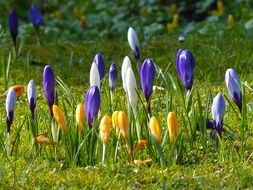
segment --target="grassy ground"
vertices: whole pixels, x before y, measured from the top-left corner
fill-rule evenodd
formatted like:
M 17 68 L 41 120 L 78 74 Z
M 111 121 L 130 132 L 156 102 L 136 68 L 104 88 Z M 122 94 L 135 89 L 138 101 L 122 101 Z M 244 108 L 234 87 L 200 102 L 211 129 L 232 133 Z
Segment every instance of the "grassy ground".
M 155 163 L 140 167 L 135 166 L 132 161 L 124 160 L 117 163 L 110 161 L 105 165 L 100 164 L 93 166 L 81 166 L 65 168 L 63 158 L 56 161 L 50 161 L 44 156 L 35 156 L 30 154 L 30 145 L 27 141 L 28 137 L 26 124 L 23 119 L 29 114 L 25 95 L 19 99 L 16 111 L 13 130 L 17 131 L 21 127 L 20 138 L 15 146 L 17 154 L 7 159 L 1 148 L 0 161 L 0 185 L 2 189 L 77 189 L 81 188 L 112 189 L 167 189 L 171 188 L 182 189 L 220 189 L 224 188 L 231 189 L 252 188 L 253 175 L 251 154 L 253 150 L 252 141 L 252 96 L 248 90 L 246 94 L 248 113 L 249 136 L 246 141 L 245 157 L 239 159 L 235 158 L 237 153 L 237 141 L 231 141 L 224 139 L 225 149 L 232 150 L 227 152 L 223 161 L 218 159 L 219 155 L 212 147 L 210 141 L 206 149 L 198 145 L 194 145 L 192 150 L 188 149 L 184 155 L 181 163 L 167 167 L 162 167 Z M 107 70 L 111 62 L 116 63 L 120 69 L 124 55 L 129 55 L 130 51 L 127 42 L 96 41 L 98 42 L 65 42 L 60 44 L 24 45 L 19 56 L 16 60 L 12 59 L 8 85 L 21 84 L 26 85 L 30 79 L 34 79 L 38 87 L 38 106 L 42 113 L 47 111 L 41 81 L 43 66 L 47 63 L 52 66 L 57 76 L 61 78 L 73 92 L 76 102 L 83 102 L 86 91 L 89 85 L 88 78 L 89 71 L 94 55 L 99 51 L 103 55 Z M 169 73 L 176 79 L 175 62 L 175 56 L 179 48 L 190 49 L 196 59 L 195 82 L 195 88 L 199 90 L 201 97 L 205 100 L 209 87 L 213 96 L 220 91 L 227 95 L 224 79 L 226 69 L 230 67 L 236 70 L 240 77 L 241 81 L 246 81 L 252 86 L 253 55 L 251 51 L 253 39 L 237 38 L 232 38 L 234 34 L 228 34 L 227 38 L 194 37 L 181 44 L 176 40 L 154 41 L 141 43 L 143 58 L 152 57 L 156 64 L 163 69 L 168 68 Z M 224 120 L 225 126 L 230 128 L 238 134 L 240 124 L 230 106 L 227 106 L 227 113 Z M 5 132 L 5 123 L 4 98 L 0 110 L 1 135 Z M 6 44 L 0 46 L 2 59 L 7 62 L 10 45 Z M 117 85 L 118 97 L 122 96 L 121 78 Z M 165 110 L 166 99 L 158 110 Z M 40 126 L 43 130 L 48 123 L 41 123 Z M 161 118 L 165 117 L 163 113 L 158 113 Z M 106 109 L 102 108 L 102 112 L 106 114 Z M 1 86 L 1 93 L 6 90 Z M 180 128 L 185 125 L 181 121 Z M 63 91 L 59 90 L 60 97 Z

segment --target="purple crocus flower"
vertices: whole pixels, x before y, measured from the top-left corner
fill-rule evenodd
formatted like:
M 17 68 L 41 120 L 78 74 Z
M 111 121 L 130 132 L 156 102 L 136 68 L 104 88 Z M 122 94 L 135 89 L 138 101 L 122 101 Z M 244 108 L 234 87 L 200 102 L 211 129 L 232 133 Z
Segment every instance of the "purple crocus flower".
M 180 49 L 177 54 L 176 61 L 176 66 L 177 72 L 179 77 L 186 89 L 187 90 L 191 90 L 193 83 L 193 75 L 195 64 L 194 58 L 192 54 L 189 50 L 184 50 Z
M 85 108 L 86 116 L 88 120 L 88 124 L 90 129 L 92 128 L 93 118 L 97 116 L 100 106 L 100 92 L 98 87 L 96 86 L 91 86 L 88 90 L 86 94 L 85 103 Z
M 109 72 L 109 82 L 110 90 L 113 92 L 114 91 L 116 87 L 117 75 L 117 65 L 113 63 L 114 64 L 111 64 Z
M 16 95 L 15 90 L 11 87 L 8 91 L 7 97 L 6 100 L 6 119 L 7 129 L 7 133 L 10 133 L 10 129 L 12 122 L 13 124 L 14 116 L 14 112 L 16 104 Z
M 94 58 L 93 62 L 97 65 L 100 77 L 100 81 L 101 80 L 104 78 L 105 74 L 105 66 L 101 53 L 97 53 Z
M 36 99 L 36 89 L 35 82 L 32 80 L 30 80 L 28 84 L 27 91 L 27 95 L 29 106 L 32 116 L 32 120 L 35 120 L 35 115 L 36 101 L 37 97 Z
M 16 40 L 18 33 L 18 17 L 16 12 L 15 9 L 11 9 L 11 11 L 9 17 L 9 30 L 12 38 L 14 42 L 14 46 L 16 46 Z
M 229 68 L 230 69 L 227 69 L 225 76 L 225 80 L 228 91 L 230 96 L 236 104 L 241 112 L 242 108 L 242 98 L 241 83 L 239 78 L 237 74 L 233 69 Z
M 155 75 L 155 66 L 151 58 L 147 58 L 143 63 L 140 71 L 141 87 L 147 102 L 149 102 L 149 99 L 152 93 L 153 87 L 153 83 Z
M 51 65 L 46 65 L 44 69 L 43 76 L 43 85 L 47 101 L 48 106 L 49 106 L 51 117 L 52 119 L 53 115 L 52 107 L 54 103 L 54 96 L 55 86 L 55 82 L 54 73 L 51 67 L 49 66 Z
M 213 125 L 213 127 L 219 134 L 221 137 L 221 133 L 223 128 L 223 123 L 225 108 L 225 101 L 223 96 L 220 92 L 219 94 L 217 94 L 213 101 L 212 108 Z
M 42 15 L 40 11 L 37 7 L 36 5 L 32 4 L 31 3 L 30 12 L 30 19 L 32 23 L 36 30 L 37 30 L 42 23 L 43 23 L 43 19 Z

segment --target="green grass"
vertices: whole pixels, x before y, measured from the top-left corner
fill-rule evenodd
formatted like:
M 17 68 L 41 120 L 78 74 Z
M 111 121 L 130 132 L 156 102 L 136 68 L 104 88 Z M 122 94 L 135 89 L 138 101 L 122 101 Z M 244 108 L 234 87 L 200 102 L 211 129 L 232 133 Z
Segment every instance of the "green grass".
M 175 111 L 178 116 L 182 133 L 180 142 L 182 148 L 179 160 L 176 165 L 172 164 L 161 166 L 159 161 L 160 155 L 155 149 L 156 145 L 148 135 L 148 131 L 144 133 L 154 151 L 144 150 L 136 155 L 134 159 L 146 159 L 152 155 L 155 156 L 152 163 L 142 167 L 135 166 L 132 159 L 127 156 L 123 148 L 124 144 L 122 141 L 117 163 L 113 161 L 115 136 L 108 145 L 107 160 L 104 166 L 99 163 L 101 159 L 100 154 L 94 158 L 96 164 L 92 166 L 85 161 L 85 151 L 81 154 L 80 162 L 76 165 L 70 166 L 66 163 L 68 159 L 65 147 L 67 141 L 59 144 L 57 151 L 58 158 L 54 159 L 52 146 L 42 146 L 40 151 L 31 150 L 31 137 L 28 132 L 27 119 L 29 112 L 25 94 L 17 100 L 14 124 L 12 128 L 12 143 L 16 139 L 13 156 L 6 158 L 2 144 L 0 150 L 0 186 L 4 189 L 35 189 L 57 189 L 61 188 L 68 189 L 90 188 L 105 189 L 167 189 L 171 188 L 180 189 L 219 189 L 223 188 L 232 189 L 252 187 L 252 155 L 253 150 L 252 137 L 252 96 L 250 91 L 246 89 L 246 96 L 248 123 L 245 149 L 241 156 L 240 128 L 241 122 L 237 118 L 237 107 L 232 103 L 226 105 L 226 115 L 224 121 L 225 127 L 230 129 L 237 135 L 234 140 L 226 136 L 222 139 L 223 150 L 217 151 L 216 141 L 209 140 L 208 133 L 204 135 L 197 131 L 194 137 L 187 138 L 186 128 L 196 123 L 195 119 L 200 117 L 198 108 L 202 107 L 202 115 L 205 110 L 207 100 L 208 110 L 208 117 L 211 118 L 211 108 L 212 98 L 219 92 L 223 92 L 231 103 L 225 86 L 224 77 L 226 69 L 232 67 L 239 75 L 242 82 L 247 81 L 249 85 L 253 86 L 252 81 L 253 57 L 251 51 L 253 39 L 235 38 L 228 32 L 228 36 L 224 38 L 213 38 L 202 36 L 193 37 L 182 44 L 175 40 L 153 41 L 146 41 L 141 44 L 142 58 L 151 57 L 163 72 L 167 69 L 164 80 L 156 75 L 155 84 L 163 86 L 168 92 L 167 97 L 165 92 L 154 92 L 152 106 L 153 113 L 158 117 L 162 130 L 162 135 L 166 139 L 164 147 L 165 160 L 170 160 L 169 153 L 172 145 L 167 142 L 166 133 L 166 119 L 168 111 Z M 44 44 L 40 46 L 24 44 L 18 59 L 11 59 L 8 85 L 21 84 L 26 85 L 30 79 L 34 79 L 37 85 L 38 99 L 37 105 L 38 125 L 40 133 L 46 130 L 50 131 L 50 122 L 41 80 L 44 65 L 48 62 L 53 68 L 56 76 L 60 77 L 69 89 L 76 103 L 83 102 L 89 85 L 89 69 L 95 54 L 101 51 L 108 71 L 110 63 L 114 62 L 118 65 L 119 77 L 117 84 L 115 109 L 128 111 L 126 105 L 121 103 L 125 101 L 125 96 L 121 85 L 120 70 L 124 55 L 131 55 L 127 42 L 109 41 L 95 41 L 93 42 L 64 42 L 60 44 Z M 187 114 L 183 106 L 184 102 L 180 96 L 180 83 L 177 78 L 175 67 L 175 59 L 178 48 L 190 49 L 196 60 L 195 78 L 192 105 L 190 103 L 191 117 L 187 118 Z M 71 96 L 57 83 L 58 101 L 61 108 L 68 110 L 68 117 L 71 126 L 75 127 L 72 117 L 74 117 L 72 105 L 68 104 Z M 111 115 L 107 91 L 108 79 L 103 83 L 102 96 L 101 115 L 107 114 Z M 0 109 L 0 133 L 3 141 L 5 133 L 5 110 L 3 97 Z M 3 44 L 1 48 L 0 56 L 4 60 L 1 64 L 6 63 L 9 54 L 10 44 Z M 140 105 L 139 112 L 141 124 L 145 126 L 147 121 L 143 115 L 145 106 Z M 4 94 L 4 76 L 0 75 L 1 89 Z M 175 83 L 177 90 L 173 90 L 173 84 L 170 79 L 168 73 L 170 74 Z M 98 150 L 101 151 L 101 143 L 98 139 Z M 210 89 L 210 101 L 208 101 L 208 89 Z M 197 90 L 200 94 L 198 103 Z M 139 90 L 142 100 L 143 96 Z M 232 105 L 236 111 L 232 110 Z

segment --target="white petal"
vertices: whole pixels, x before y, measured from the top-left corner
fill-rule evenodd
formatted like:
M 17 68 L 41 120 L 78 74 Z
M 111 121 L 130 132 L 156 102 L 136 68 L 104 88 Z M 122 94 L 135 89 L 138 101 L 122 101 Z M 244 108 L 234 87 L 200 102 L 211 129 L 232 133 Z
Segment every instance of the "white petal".
M 132 27 L 129 27 L 128 32 L 128 42 L 133 52 L 134 50 L 135 52 L 135 47 L 139 47 L 137 48 L 140 49 L 138 37 L 137 37 L 136 33 Z
M 129 67 L 127 70 L 126 79 L 127 92 L 129 101 L 133 109 L 136 110 L 138 102 L 138 97 L 137 93 L 136 89 L 137 91 L 136 79 L 133 72 L 132 68 Z
M 124 60 L 123 61 L 121 71 L 122 81 L 123 87 L 126 93 L 127 93 L 126 80 L 126 76 L 127 70 L 129 67 L 132 68 L 131 63 L 131 62 L 128 56 L 125 56 Z
M 11 87 L 8 91 L 8 92 L 6 100 L 6 112 L 8 113 L 12 111 L 14 111 L 16 103 L 16 94 L 14 88 Z
M 100 77 L 98 69 L 96 64 L 93 62 L 91 66 L 90 73 L 90 86 L 97 86 L 100 90 Z

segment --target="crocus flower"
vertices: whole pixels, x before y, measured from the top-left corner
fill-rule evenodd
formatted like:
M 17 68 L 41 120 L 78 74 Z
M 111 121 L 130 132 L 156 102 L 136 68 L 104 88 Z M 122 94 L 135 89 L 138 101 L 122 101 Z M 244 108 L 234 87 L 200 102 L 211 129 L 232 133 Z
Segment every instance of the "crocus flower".
M 112 121 L 113 127 L 115 130 L 116 135 L 118 138 L 119 134 L 119 130 L 120 131 L 118 123 L 118 115 L 119 111 L 114 111 L 112 115 Z
M 30 110 L 32 115 L 32 119 L 34 120 L 35 119 L 35 115 L 36 99 L 37 101 L 36 94 L 36 89 L 35 82 L 32 80 L 30 80 L 28 84 L 27 91 L 27 96 Z
M 134 55 L 137 60 L 139 60 L 141 55 L 140 54 L 140 47 L 138 38 L 136 34 L 136 33 L 132 27 L 129 27 L 128 32 L 128 41 L 130 48 L 131 48 Z
M 77 105 L 76 112 L 76 121 L 78 128 L 78 129 L 80 133 L 83 129 L 83 124 L 84 112 L 84 108 L 82 103 L 81 103 Z
M 116 87 L 117 75 L 117 65 L 113 63 L 114 64 L 111 64 L 109 72 L 109 82 L 110 90 L 113 92 L 114 91 Z
M 149 123 L 149 127 L 151 131 L 151 134 L 154 136 L 158 143 L 161 143 L 161 137 L 160 126 L 158 121 L 156 117 L 152 116 Z
M 97 66 L 93 61 L 90 71 L 90 86 L 97 86 L 100 90 L 100 78 L 99 71 Z
M 127 93 L 127 87 L 126 83 L 127 85 L 126 78 L 126 74 L 129 67 L 132 68 L 131 63 L 131 62 L 128 56 L 125 56 L 124 60 L 123 61 L 121 71 L 122 81 L 123 87 L 126 93 Z
M 170 112 L 168 113 L 167 122 L 168 128 L 170 140 L 171 142 L 175 142 L 176 138 L 177 138 L 179 130 L 178 120 L 174 112 Z
M 242 98 L 241 83 L 239 78 L 237 74 L 233 69 L 229 68 L 230 69 L 227 69 L 225 76 L 225 80 L 228 91 L 230 96 L 236 104 L 241 112 L 242 106 Z
M 12 88 L 10 88 L 7 95 L 6 102 L 6 117 L 7 129 L 7 133 L 10 133 L 10 129 L 12 122 L 13 124 L 14 114 L 16 103 L 16 99 L 15 90 Z
M 11 9 L 11 11 L 9 17 L 9 30 L 14 43 L 15 48 L 16 46 L 16 40 L 18 33 L 18 17 L 16 12 L 15 9 Z
M 53 114 L 55 119 L 59 125 L 61 130 L 64 132 L 67 132 L 68 129 L 66 124 L 62 110 L 56 105 L 53 105 Z
M 176 67 L 178 75 L 183 84 L 186 89 L 187 90 L 191 90 L 193 83 L 193 75 L 195 64 L 194 58 L 192 54 L 189 50 L 184 50 L 180 49 L 177 54 L 176 63 Z
M 110 117 L 107 115 L 105 115 L 102 119 L 100 123 L 100 137 L 103 144 L 108 144 L 109 138 L 111 131 L 111 126 L 112 122 Z
M 125 141 L 128 141 L 129 135 L 129 123 L 128 118 L 125 112 L 123 111 L 119 111 L 118 114 L 118 124 L 120 131 L 120 135 L 122 135 L 122 137 L 123 137 Z
M 42 23 L 43 23 L 43 19 L 42 15 L 40 11 L 37 7 L 36 5 L 32 4 L 31 3 L 30 12 L 30 19 L 35 29 L 37 30 Z
M 54 98 L 55 82 L 54 73 L 51 67 L 49 66 L 51 65 L 47 65 L 44 67 L 43 78 L 43 85 L 47 101 L 48 106 L 49 106 L 51 117 L 53 117 L 53 114 L 52 107 L 54 103 Z
M 104 77 L 105 75 L 105 66 L 101 53 L 97 53 L 94 58 L 93 62 L 97 65 L 98 71 L 99 71 L 100 79 L 101 81 Z
M 126 81 L 127 93 L 129 102 L 132 107 L 135 117 L 136 117 L 137 106 L 138 102 L 138 96 L 136 91 L 137 87 L 136 80 L 134 74 L 134 73 L 131 67 L 128 67 L 126 75 Z
M 143 92 L 147 102 L 149 102 L 149 99 L 152 93 L 154 77 L 155 77 L 155 67 L 153 62 L 151 58 L 147 58 L 142 65 L 140 72 L 141 85 L 142 89 Z
M 86 116 L 88 120 L 89 127 L 91 130 L 94 117 L 96 117 L 98 113 L 100 106 L 100 92 L 97 86 L 91 86 L 88 90 L 86 95 L 85 102 L 85 108 Z
M 225 109 L 225 103 L 223 95 L 220 93 L 218 94 L 217 94 L 213 101 L 212 108 L 213 125 L 213 127 L 219 134 L 221 136 L 222 129 L 223 125 L 223 121 Z

